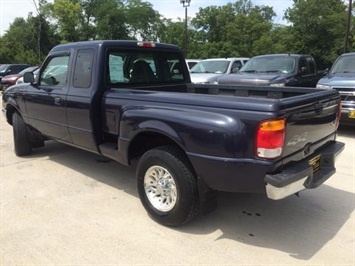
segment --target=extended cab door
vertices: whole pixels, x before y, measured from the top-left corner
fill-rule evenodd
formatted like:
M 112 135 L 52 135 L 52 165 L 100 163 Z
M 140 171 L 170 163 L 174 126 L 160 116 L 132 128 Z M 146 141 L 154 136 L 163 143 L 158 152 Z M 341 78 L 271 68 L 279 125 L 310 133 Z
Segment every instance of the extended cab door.
M 41 68 L 37 81 L 39 82 L 30 85 L 28 91 L 24 96 L 29 121 L 32 126 L 37 129 L 43 134 L 55 139 L 61 140 L 67 142 L 71 142 L 71 140 L 68 129 L 66 109 L 66 95 L 68 91 L 69 69 L 70 55 L 69 51 L 52 53 L 46 60 Z
M 84 149 L 98 152 L 97 145 L 96 136 L 101 136 L 101 99 L 100 89 L 93 79 L 94 68 L 95 48 L 82 48 L 77 50 L 75 55 L 72 82 L 67 97 L 67 105 L 68 127 L 74 145 L 79 146 Z M 94 95 L 95 90 L 100 92 Z M 95 72 L 97 77 L 99 75 Z

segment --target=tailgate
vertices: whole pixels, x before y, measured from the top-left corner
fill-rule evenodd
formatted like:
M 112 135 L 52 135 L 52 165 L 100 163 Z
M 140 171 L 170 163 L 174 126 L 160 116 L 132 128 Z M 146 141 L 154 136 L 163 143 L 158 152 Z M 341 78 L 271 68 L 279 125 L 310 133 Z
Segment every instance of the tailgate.
M 287 122 L 283 154 L 283 165 L 291 161 L 298 161 L 311 155 L 320 147 L 331 140 L 335 140 L 335 133 L 337 129 L 339 116 L 339 107 L 340 99 L 339 95 L 322 95 L 323 99 L 318 97 L 315 99 L 309 99 L 308 103 L 298 107 L 288 108 L 286 116 L 286 124 Z

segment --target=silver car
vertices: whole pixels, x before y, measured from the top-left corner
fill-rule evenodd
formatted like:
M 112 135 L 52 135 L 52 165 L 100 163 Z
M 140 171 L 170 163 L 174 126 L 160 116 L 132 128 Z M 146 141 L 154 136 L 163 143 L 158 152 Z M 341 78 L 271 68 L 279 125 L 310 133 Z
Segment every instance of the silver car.
M 239 69 L 242 66 L 250 59 L 246 57 L 242 57 L 238 58 L 222 58 L 208 59 L 202 60 L 195 65 L 195 66 L 191 68 L 190 73 L 192 83 L 205 84 L 213 84 L 217 83 L 217 79 L 224 75 L 232 73 L 236 73 Z

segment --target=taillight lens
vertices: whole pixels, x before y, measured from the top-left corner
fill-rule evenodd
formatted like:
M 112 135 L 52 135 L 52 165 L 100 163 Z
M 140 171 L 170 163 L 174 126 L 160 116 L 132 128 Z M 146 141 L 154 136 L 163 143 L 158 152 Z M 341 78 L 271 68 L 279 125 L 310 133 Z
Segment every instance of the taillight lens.
M 149 42 L 137 42 L 137 46 L 144 47 L 148 47 L 152 48 L 156 47 L 155 43 Z
M 285 118 L 280 118 L 282 119 L 269 120 L 261 122 L 259 125 L 256 136 L 256 156 L 261 158 L 270 159 L 276 158 L 282 155 L 285 133 Z

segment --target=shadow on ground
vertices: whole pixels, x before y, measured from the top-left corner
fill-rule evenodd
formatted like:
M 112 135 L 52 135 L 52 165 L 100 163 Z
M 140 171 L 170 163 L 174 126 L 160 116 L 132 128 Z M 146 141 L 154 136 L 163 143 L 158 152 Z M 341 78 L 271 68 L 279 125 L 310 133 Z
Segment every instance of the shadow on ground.
M 179 228 L 173 229 L 190 234 L 209 234 L 220 229 L 221 234 L 215 241 L 223 239 L 229 239 L 249 245 L 282 251 L 297 259 L 308 260 L 321 249 L 326 243 L 332 239 L 343 226 L 349 218 L 354 209 L 354 194 L 331 187 L 324 184 L 316 190 L 302 192 L 299 197 L 294 196 L 278 201 L 269 200 L 263 195 L 238 194 L 230 193 L 220 193 L 218 201 L 219 206 L 216 211 L 205 216 L 199 217 L 189 224 Z M 109 185 L 119 190 L 134 196 L 138 197 L 135 180 L 135 169 L 127 167 L 93 154 L 54 142 L 48 142 L 45 147 L 34 151 L 33 158 L 46 157 L 64 166 L 79 172 L 90 178 Z M 349 130 L 340 134 L 353 134 L 353 131 Z

